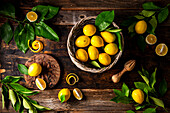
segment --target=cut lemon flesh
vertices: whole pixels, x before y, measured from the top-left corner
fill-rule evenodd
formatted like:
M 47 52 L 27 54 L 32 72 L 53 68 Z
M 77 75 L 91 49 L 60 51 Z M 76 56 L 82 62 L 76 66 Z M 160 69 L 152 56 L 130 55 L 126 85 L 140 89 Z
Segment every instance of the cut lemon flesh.
M 46 87 L 46 83 L 43 79 L 39 78 L 36 78 L 36 82 L 35 80 L 36 85 L 40 90 L 44 90 Z
M 43 44 L 38 40 L 36 40 L 32 43 L 32 47 L 30 47 L 30 40 L 28 40 L 28 46 L 31 51 L 35 53 L 41 52 L 43 48 Z
M 81 93 L 80 89 L 76 88 L 74 88 L 73 93 L 74 97 L 79 100 L 82 100 L 83 96 L 82 91 Z
M 157 44 L 155 51 L 157 55 L 161 56 L 165 56 L 168 52 L 168 46 L 167 48 L 166 44 L 162 43 L 158 45 Z
M 38 16 L 34 11 L 29 11 L 31 12 L 28 12 L 26 16 L 29 21 L 31 22 L 35 22 L 37 20 Z
M 147 35 L 146 39 L 146 43 L 150 45 L 152 45 L 156 43 L 157 41 L 157 39 L 155 35 L 151 34 L 150 34 L 148 35 Z

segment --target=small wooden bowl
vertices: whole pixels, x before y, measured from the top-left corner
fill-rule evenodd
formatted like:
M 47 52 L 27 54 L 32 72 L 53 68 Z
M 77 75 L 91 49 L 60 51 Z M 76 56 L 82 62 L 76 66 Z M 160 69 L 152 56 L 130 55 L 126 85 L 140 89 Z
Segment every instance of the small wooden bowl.
M 75 40 L 78 36 L 83 35 L 82 30 L 83 32 L 83 27 L 87 24 L 92 24 L 94 25 L 96 17 L 97 16 L 92 16 L 94 17 L 88 17 L 81 20 L 74 25 L 71 30 L 68 36 L 67 45 L 68 53 L 70 57 L 72 62 L 79 68 L 82 70 L 93 73 L 101 73 L 107 70 L 108 70 L 115 65 L 121 56 L 124 48 L 124 40 L 122 32 L 120 32 L 122 38 L 121 43 L 122 41 L 122 51 L 118 50 L 120 51 L 116 54 L 117 55 L 111 56 L 112 62 L 111 64 L 103 68 L 93 68 L 86 65 L 82 62 L 77 59 L 76 60 L 75 53 L 76 51 Z M 113 26 L 119 29 L 119 28 L 113 21 Z

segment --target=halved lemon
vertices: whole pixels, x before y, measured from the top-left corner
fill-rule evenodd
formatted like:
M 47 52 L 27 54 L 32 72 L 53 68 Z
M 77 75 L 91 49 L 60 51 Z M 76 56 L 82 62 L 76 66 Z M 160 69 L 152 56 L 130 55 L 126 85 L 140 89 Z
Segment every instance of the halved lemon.
M 80 89 L 76 88 L 74 88 L 73 93 L 74 97 L 79 100 L 82 100 L 83 96 L 82 91 L 81 93 Z
M 35 53 L 41 52 L 43 48 L 43 45 L 41 41 L 37 40 L 33 41 L 32 46 L 31 48 L 30 45 L 30 40 L 28 40 L 28 46 L 31 51 Z
M 157 55 L 161 56 L 165 56 L 168 52 L 168 47 L 165 45 L 167 44 L 161 43 L 158 45 L 157 44 L 155 51 Z
M 31 22 L 35 22 L 37 20 L 38 16 L 34 11 L 31 11 L 26 14 L 26 18 Z
M 156 43 L 157 41 L 157 37 L 155 35 L 151 34 L 147 35 L 147 36 L 145 40 L 147 44 L 152 45 Z
M 36 78 L 36 82 L 35 80 L 36 85 L 40 90 L 44 90 L 46 87 L 46 83 L 43 79 L 39 78 Z

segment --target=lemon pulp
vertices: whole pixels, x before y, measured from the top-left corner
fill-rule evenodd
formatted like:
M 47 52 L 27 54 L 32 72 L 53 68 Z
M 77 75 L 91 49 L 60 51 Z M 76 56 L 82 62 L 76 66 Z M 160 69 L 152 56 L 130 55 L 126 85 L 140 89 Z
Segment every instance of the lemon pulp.
M 165 56 L 168 52 L 168 46 L 167 48 L 166 44 L 162 43 L 158 45 L 157 44 L 155 51 L 157 55 L 161 56 Z
M 151 45 L 155 44 L 157 41 L 157 39 L 155 35 L 151 34 L 149 34 L 146 38 L 146 42 Z
M 81 93 L 80 89 L 76 88 L 74 88 L 73 93 L 74 97 L 79 100 L 82 100 L 83 96 L 82 91 Z

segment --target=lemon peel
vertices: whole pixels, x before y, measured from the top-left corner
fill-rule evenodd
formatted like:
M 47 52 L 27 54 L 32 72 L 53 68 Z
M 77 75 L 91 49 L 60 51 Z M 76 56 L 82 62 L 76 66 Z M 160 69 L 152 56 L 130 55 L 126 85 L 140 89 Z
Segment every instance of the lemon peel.
M 32 47 L 30 47 L 30 40 L 28 40 L 28 46 L 31 51 L 35 53 L 37 53 L 41 52 L 43 48 L 43 44 L 38 40 L 35 40 L 32 44 Z M 36 44 L 34 43 L 38 44 L 38 50 L 37 47 L 33 45 L 34 44 Z M 35 51 L 35 49 L 36 49 L 36 50 Z
M 69 85 L 73 85 L 79 81 L 79 77 L 74 73 L 71 73 L 67 75 L 66 80 L 66 81 Z M 74 80 L 74 82 L 72 83 L 70 83 L 70 79 L 73 78 Z

